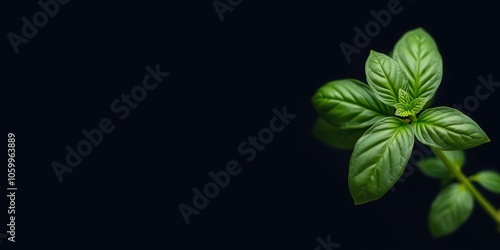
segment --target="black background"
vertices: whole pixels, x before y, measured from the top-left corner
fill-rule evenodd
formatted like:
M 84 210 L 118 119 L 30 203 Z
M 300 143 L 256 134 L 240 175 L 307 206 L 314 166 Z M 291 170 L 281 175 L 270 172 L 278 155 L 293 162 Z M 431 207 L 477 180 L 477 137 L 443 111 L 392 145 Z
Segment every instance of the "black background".
M 225 13 L 222 23 L 210 1 L 118 1 L 111 3 L 99 1 L 72 1 L 60 8 L 59 13 L 15 54 L 7 38 L 9 32 L 20 34 L 23 16 L 31 18 L 40 8 L 35 1 L 11 1 L 2 2 L 2 63 L 1 78 L 5 143 L 7 132 L 16 133 L 17 185 L 16 244 L 3 240 L 0 249 L 11 247 L 27 249 L 33 246 L 61 249 L 115 247 L 129 247 L 142 249 L 315 249 L 317 237 L 341 243 L 340 249 L 499 249 L 500 239 L 493 222 L 477 204 L 469 221 L 456 234 L 437 240 L 432 238 L 427 227 L 427 216 L 430 204 L 439 189 L 439 183 L 416 171 L 402 183 L 396 183 L 396 191 L 371 204 L 354 206 L 347 187 L 347 175 L 350 152 L 327 148 L 310 135 L 316 115 L 309 99 L 322 84 L 335 79 L 353 77 L 364 81 L 364 63 L 370 49 L 387 53 L 405 31 L 422 26 L 435 38 L 444 59 L 444 77 L 433 106 L 451 106 L 474 94 L 479 75 L 499 80 L 498 9 L 495 4 L 477 0 L 466 5 L 402 0 L 403 12 L 393 16 L 391 21 L 349 65 L 339 49 L 339 42 L 353 43 L 354 26 L 362 27 L 372 19 L 369 11 L 386 9 L 387 1 L 244 1 L 231 12 Z M 500 99 L 495 92 L 470 114 L 490 136 L 492 142 L 469 151 L 465 172 L 471 174 L 485 168 L 500 169 L 495 156 L 500 144 L 496 114 Z M 75 146 L 83 137 L 80 130 L 96 128 L 103 117 L 110 117 L 117 127 L 72 173 L 64 175 L 64 181 L 59 183 L 51 167 L 53 161 L 64 162 L 66 145 Z M 186 226 L 177 206 L 181 203 L 191 204 L 194 186 L 201 189 L 210 179 L 208 172 L 224 170 L 227 161 L 240 161 L 243 171 Z M 147 65 L 156 66 L 171 73 L 123 122 L 109 108 L 111 102 L 141 82 Z M 237 152 L 238 144 L 268 125 L 274 107 L 281 110 L 283 106 L 298 116 L 249 164 Z M 6 192 L 2 187 L 1 219 L 3 225 L 8 223 Z M 500 206 L 499 196 L 487 195 L 496 206 Z M 6 187 L 6 171 L 1 184 Z

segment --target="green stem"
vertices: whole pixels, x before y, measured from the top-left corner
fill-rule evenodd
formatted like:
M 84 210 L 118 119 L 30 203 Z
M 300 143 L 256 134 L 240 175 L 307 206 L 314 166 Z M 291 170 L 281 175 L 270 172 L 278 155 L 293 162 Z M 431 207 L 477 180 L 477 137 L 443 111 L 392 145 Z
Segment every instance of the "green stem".
M 500 227 L 500 215 L 498 215 L 495 208 L 491 204 L 476 188 L 466 176 L 462 173 L 460 166 L 457 166 L 450 162 L 450 161 L 444 154 L 441 150 L 435 148 L 431 148 L 434 152 L 445 164 L 452 172 L 461 183 L 465 185 L 465 186 L 471 193 L 476 200 L 493 219 Z
M 416 122 L 417 120 L 417 118 L 413 115 L 409 115 L 408 117 L 412 122 Z

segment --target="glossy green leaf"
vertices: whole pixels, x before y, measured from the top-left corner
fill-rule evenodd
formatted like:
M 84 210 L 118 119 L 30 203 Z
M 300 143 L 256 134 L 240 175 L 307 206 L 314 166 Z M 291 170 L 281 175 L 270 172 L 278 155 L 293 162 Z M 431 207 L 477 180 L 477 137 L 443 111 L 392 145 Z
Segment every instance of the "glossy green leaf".
M 428 99 L 426 98 L 416 98 L 410 102 L 411 109 L 414 115 L 415 114 L 416 114 L 422 110 L 426 103 Z
M 455 109 L 447 107 L 437 107 L 435 108 L 428 109 L 421 113 L 417 122 L 412 123 L 416 136 L 423 144 L 443 150 L 460 150 L 474 147 L 490 141 L 488 137 L 478 124 L 470 118 L 459 111 Z
M 333 147 L 344 149 L 352 149 L 357 141 L 369 127 L 358 129 L 342 129 L 332 125 L 323 119 L 319 118 L 316 122 L 314 126 L 313 131 L 314 136 L 324 143 Z
M 427 100 L 423 108 L 423 110 L 427 109 L 431 107 L 435 98 L 435 96 L 431 97 L 433 98 Z
M 465 162 L 465 155 L 464 151 L 460 150 L 455 150 L 457 151 L 442 151 L 443 153 L 449 161 L 454 166 L 460 168 L 464 166 Z
M 440 237 L 451 233 L 458 229 L 469 217 L 473 210 L 474 203 L 473 198 L 469 191 L 465 187 L 460 184 L 455 183 L 448 186 L 440 192 L 433 202 L 431 206 L 429 217 L 429 225 L 431 233 L 435 237 Z
M 350 160 L 348 182 L 351 195 L 356 205 L 376 200 L 383 196 L 394 184 L 400 177 L 404 171 L 411 154 L 414 142 L 414 136 L 410 126 L 397 117 L 386 117 L 379 121 L 366 131 L 356 144 Z
M 429 157 L 422 160 L 417 163 L 418 168 L 426 175 L 434 178 L 443 179 L 451 178 L 453 175 L 452 173 L 442 160 L 436 157 Z M 460 168 L 464 165 L 465 159 L 465 155 L 463 151 L 442 151 L 443 153 L 454 166 Z
M 429 157 L 418 162 L 417 165 L 420 170 L 426 175 L 430 177 L 436 178 L 443 179 L 451 177 L 452 173 L 451 172 L 444 164 L 441 160 L 436 157 Z
M 419 28 L 405 33 L 395 45 L 393 57 L 395 61 L 399 63 L 406 73 L 409 83 L 408 92 L 415 98 L 419 97 L 424 98 L 431 99 L 434 95 L 441 82 L 443 68 L 441 55 L 433 38 L 422 28 Z
M 408 84 L 402 68 L 391 58 L 384 54 L 373 51 L 371 51 L 365 65 L 365 70 L 367 81 L 370 87 L 379 100 L 388 105 L 393 105 L 399 102 L 398 97 L 400 89 L 406 90 Z
M 410 104 L 404 103 L 398 103 L 393 106 L 396 108 L 395 115 L 401 117 L 406 117 L 410 115 L 414 115 L 414 112 L 413 112 L 411 107 Z
M 497 172 L 489 170 L 484 170 L 471 177 L 471 179 L 477 182 L 486 189 L 492 192 L 499 193 L 500 193 L 500 174 Z
M 334 126 L 341 128 L 364 128 L 369 126 L 386 116 L 393 114 L 393 108 L 378 101 L 374 95 L 370 90 L 368 85 L 353 79 L 346 79 L 331 82 L 321 87 L 312 98 L 313 103 L 317 111 L 321 117 Z
M 396 116 L 405 117 L 412 115 L 413 116 L 417 114 L 417 113 L 421 111 L 427 101 L 428 100 L 424 98 L 420 98 L 412 99 L 411 97 L 405 96 L 400 95 L 400 98 L 403 97 L 403 102 L 397 103 L 393 105 L 396 109 L 395 114 Z
M 409 94 L 408 92 L 403 89 L 399 89 L 398 98 L 399 102 L 405 104 L 409 104 L 413 99 Z

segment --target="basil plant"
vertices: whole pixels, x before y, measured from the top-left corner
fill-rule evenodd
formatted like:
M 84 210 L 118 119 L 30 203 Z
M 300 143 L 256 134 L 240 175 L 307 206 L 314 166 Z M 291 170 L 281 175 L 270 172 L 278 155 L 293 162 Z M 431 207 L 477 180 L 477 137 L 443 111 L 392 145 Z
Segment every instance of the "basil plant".
M 416 140 L 430 147 L 436 156 L 421 161 L 418 165 L 423 172 L 431 177 L 442 179 L 445 185 L 432 204 L 429 219 L 430 232 L 436 237 L 448 234 L 456 230 L 471 214 L 475 198 L 500 226 L 500 213 L 481 194 L 471 182 L 477 182 L 489 190 L 500 192 L 500 175 L 492 171 L 482 172 L 472 177 L 465 177 L 461 170 L 465 157 L 462 150 L 478 146 L 491 140 L 475 121 L 458 110 L 448 107 L 429 107 L 432 100 L 441 82 L 443 73 L 443 61 L 434 39 L 421 27 L 404 34 L 396 44 L 390 56 L 371 50 L 365 64 L 366 84 L 356 79 L 343 79 L 330 82 L 319 88 L 311 100 L 319 116 L 313 131 L 316 137 L 327 144 L 342 149 L 353 149 L 349 165 L 348 183 L 350 192 L 355 204 L 362 204 L 379 199 L 396 183 L 403 173 L 411 155 Z

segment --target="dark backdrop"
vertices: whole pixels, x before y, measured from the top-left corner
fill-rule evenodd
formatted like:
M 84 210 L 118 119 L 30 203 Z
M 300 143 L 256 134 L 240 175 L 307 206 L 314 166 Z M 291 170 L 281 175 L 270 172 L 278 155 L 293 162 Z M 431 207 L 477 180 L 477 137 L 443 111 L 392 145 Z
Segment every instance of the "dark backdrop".
M 364 80 L 364 63 L 370 49 L 388 53 L 399 37 L 410 28 L 423 27 L 436 39 L 444 60 L 444 77 L 433 105 L 451 106 L 474 94 L 479 75 L 499 80 L 498 7 L 486 1 L 448 4 L 416 0 L 401 0 L 402 12 L 392 16 L 391 22 L 347 63 L 339 47 L 342 41 L 353 44 L 355 26 L 363 28 L 373 18 L 369 12 L 386 9 L 388 1 L 244 1 L 220 20 L 211 1 L 148 1 L 134 2 L 72 1 L 60 7 L 59 12 L 15 53 L 7 37 L 9 31 L 20 35 L 23 15 L 31 19 L 40 8 L 35 0 L 27 1 L 4 1 L 1 10 L 3 63 L 1 78 L 5 143 L 7 132 L 16 133 L 17 167 L 16 244 L 3 239 L 0 248 L 29 249 L 34 246 L 56 249 L 96 248 L 181 249 L 316 249 L 318 237 L 341 244 L 338 249 L 498 249 L 500 241 L 493 222 L 477 204 L 469 221 L 456 234 L 436 240 L 430 236 L 426 222 L 430 204 L 439 189 L 439 183 L 414 171 L 379 201 L 360 206 L 354 206 L 346 184 L 350 152 L 327 148 L 310 135 L 316 115 L 309 99 L 322 84 L 335 79 L 352 77 Z M 465 172 L 470 174 L 484 168 L 500 169 L 496 156 L 500 139 L 496 117 L 500 94 L 493 92 L 489 98 L 481 101 L 471 115 L 489 135 L 491 143 L 468 151 Z M 51 166 L 54 161 L 64 163 L 66 145 L 73 147 L 84 138 L 80 130 L 97 128 L 100 120 L 106 116 L 112 120 L 115 128 L 72 172 L 64 174 L 63 183 L 59 182 Z M 186 224 L 178 208 L 181 203 L 192 206 L 193 188 L 201 189 L 211 179 L 208 172 L 224 170 L 229 160 L 238 160 L 242 169 L 208 206 Z M 110 109 L 111 102 L 141 83 L 147 65 L 157 66 L 171 74 L 121 121 Z M 269 125 L 274 109 L 282 110 L 284 106 L 297 117 L 248 163 L 236 150 L 240 143 Z M 6 172 L 2 171 L 2 194 L 1 222 L 7 224 Z M 488 196 L 496 206 L 500 206 L 499 196 Z

